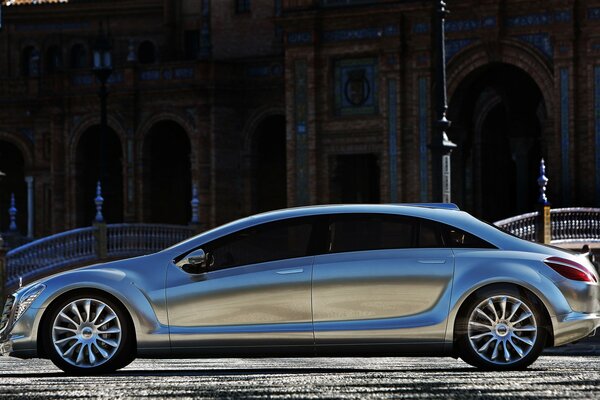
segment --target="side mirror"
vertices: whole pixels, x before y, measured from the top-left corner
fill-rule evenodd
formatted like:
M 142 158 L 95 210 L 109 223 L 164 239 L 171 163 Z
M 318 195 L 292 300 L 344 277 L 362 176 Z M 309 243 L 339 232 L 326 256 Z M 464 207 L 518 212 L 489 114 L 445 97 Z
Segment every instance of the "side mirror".
M 186 255 L 183 259 L 179 261 L 176 265 L 186 272 L 194 274 L 203 273 L 207 266 L 207 260 L 206 253 L 201 249 L 197 249 Z

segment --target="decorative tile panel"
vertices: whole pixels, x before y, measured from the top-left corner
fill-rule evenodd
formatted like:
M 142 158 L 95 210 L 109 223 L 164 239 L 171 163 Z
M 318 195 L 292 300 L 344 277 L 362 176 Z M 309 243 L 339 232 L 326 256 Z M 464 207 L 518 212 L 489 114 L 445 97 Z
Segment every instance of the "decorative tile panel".
M 309 166 L 308 153 L 308 69 L 306 60 L 296 60 L 294 66 L 294 81 L 295 85 L 294 92 L 294 106 L 296 146 L 295 152 L 296 160 L 296 166 L 295 170 L 296 176 L 296 185 L 295 189 L 296 205 L 305 205 L 309 203 L 309 187 L 308 170 Z
M 587 13 L 589 21 L 590 20 L 599 20 L 600 18 L 600 7 L 598 8 L 592 8 L 588 9 L 588 13 Z
M 397 137 L 398 135 L 397 129 L 398 125 L 397 104 L 397 79 L 388 79 L 388 132 L 389 164 L 390 190 L 390 202 L 394 203 L 398 202 L 398 187 L 397 183 L 398 173 L 397 169 L 398 161 L 397 147 L 398 143 Z
M 413 25 L 412 32 L 416 34 L 421 34 L 428 33 L 430 30 L 430 24 L 425 22 L 420 22 L 422 23 L 416 23 Z
M 569 125 L 569 68 L 560 68 L 560 121 L 561 143 L 561 151 L 562 193 L 562 199 L 563 203 L 569 204 L 571 195 L 570 190 L 570 166 L 569 162 L 570 148 Z
M 596 190 L 596 204 L 600 203 L 600 65 L 596 65 L 594 68 L 594 114 L 595 140 L 595 167 L 596 174 L 595 178 Z
M 366 58 L 362 59 L 356 59 L 340 60 L 335 63 L 334 92 L 335 111 L 337 115 L 372 115 L 378 112 L 378 93 L 377 89 L 378 76 L 377 59 L 373 58 Z
M 291 32 L 287 33 L 287 43 L 292 45 L 307 44 L 312 43 L 313 41 L 313 37 L 312 32 L 305 31 L 307 32 Z
M 505 26 L 510 28 L 515 27 L 530 26 L 547 25 L 555 23 L 564 23 L 572 21 L 572 15 L 571 11 L 565 10 L 550 12 L 531 14 L 518 16 L 508 17 L 505 22 Z
M 482 29 L 487 29 L 496 27 L 496 17 L 492 16 L 488 16 L 480 19 L 458 20 L 445 20 L 444 28 L 446 33 L 461 32 L 470 32 Z
M 350 29 L 327 31 L 324 32 L 322 37 L 324 42 L 336 42 L 371 39 L 376 39 L 385 36 L 398 36 L 400 31 L 399 26 L 400 25 L 394 24 L 381 27 L 373 27 L 357 29 Z
M 283 68 L 281 64 L 277 63 L 278 64 L 259 65 L 251 66 L 246 68 L 245 72 L 246 76 L 256 78 L 261 78 L 277 76 L 283 76 Z
M 515 37 L 518 39 L 524 41 L 532 45 L 538 49 L 546 56 L 552 60 L 554 52 L 549 34 L 545 33 L 538 33 L 540 34 L 520 35 Z
M 420 191 L 420 201 L 424 202 L 428 201 L 428 132 L 429 128 L 428 125 L 429 120 L 428 109 L 428 80 L 424 77 L 418 78 L 418 126 L 419 148 L 419 169 Z
M 200 45 L 199 54 L 200 58 L 209 58 L 211 54 L 212 46 L 211 40 L 210 22 L 211 18 L 210 9 L 210 0 L 202 0 L 201 28 L 200 31 Z
M 477 40 L 473 38 L 465 38 L 467 39 L 446 40 L 445 45 L 445 58 L 447 64 L 450 59 L 464 48 L 468 46 Z
M 18 32 L 40 32 L 44 31 L 51 32 L 70 31 L 75 30 L 88 30 L 92 27 L 90 22 L 64 22 L 62 23 L 52 23 L 30 24 L 16 24 L 14 29 Z

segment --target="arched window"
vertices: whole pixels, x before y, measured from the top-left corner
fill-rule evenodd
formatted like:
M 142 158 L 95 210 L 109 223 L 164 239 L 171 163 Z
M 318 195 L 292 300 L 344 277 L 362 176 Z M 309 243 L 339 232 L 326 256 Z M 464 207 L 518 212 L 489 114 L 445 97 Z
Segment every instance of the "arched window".
M 139 45 L 138 50 L 138 59 L 140 63 L 145 64 L 150 64 L 156 62 L 156 52 L 155 47 L 153 43 L 149 41 L 144 41 Z
M 71 55 L 70 64 L 71 68 L 84 68 L 88 66 L 87 57 L 87 51 L 83 44 L 78 43 L 72 46 L 71 51 Z
M 39 75 L 39 52 L 32 46 L 27 46 L 23 51 L 22 55 L 22 59 L 21 66 L 23 76 L 34 77 Z
M 61 69 L 62 65 L 62 56 L 60 47 L 56 46 L 50 46 L 46 52 L 45 61 L 46 67 L 46 71 L 50 73 L 55 72 L 60 69 Z

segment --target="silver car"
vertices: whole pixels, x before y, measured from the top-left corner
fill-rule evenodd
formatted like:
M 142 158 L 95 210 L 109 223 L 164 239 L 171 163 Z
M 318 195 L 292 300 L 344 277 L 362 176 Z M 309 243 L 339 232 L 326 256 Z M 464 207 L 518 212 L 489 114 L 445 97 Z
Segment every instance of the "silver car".
M 152 255 L 95 265 L 54 275 L 19 289 L 7 299 L 0 326 L 0 352 L 19 358 L 47 357 L 65 372 L 80 374 L 105 373 L 124 367 L 136 357 L 357 356 L 441 355 L 459 357 L 478 368 L 498 370 L 521 369 L 533 363 L 545 347 L 558 346 L 586 337 L 600 325 L 598 272 L 585 256 L 521 240 L 475 218 L 452 205 L 343 205 L 297 208 L 266 213 L 242 219 L 204 233 Z

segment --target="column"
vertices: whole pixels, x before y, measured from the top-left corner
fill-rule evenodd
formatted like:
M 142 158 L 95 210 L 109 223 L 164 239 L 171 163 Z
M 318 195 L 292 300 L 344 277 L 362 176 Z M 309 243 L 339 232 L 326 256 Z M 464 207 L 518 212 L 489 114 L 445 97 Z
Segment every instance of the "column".
M 33 180 L 34 182 L 33 176 L 26 176 L 25 181 L 27 185 L 27 217 L 28 215 L 27 224 L 27 238 L 33 238 L 34 232 L 34 193 Z

